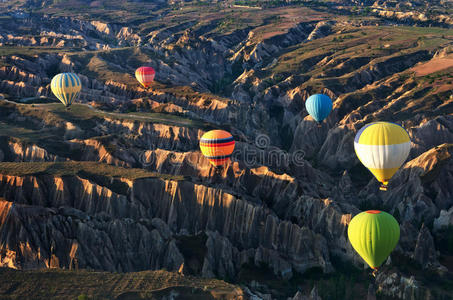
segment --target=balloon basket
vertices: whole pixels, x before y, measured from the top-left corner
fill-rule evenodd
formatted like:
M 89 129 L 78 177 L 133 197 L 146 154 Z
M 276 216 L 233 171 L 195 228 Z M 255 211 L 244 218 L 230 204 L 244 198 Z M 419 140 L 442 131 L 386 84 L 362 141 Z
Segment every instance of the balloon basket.
M 388 186 L 383 184 L 382 184 L 379 189 L 382 191 L 387 191 L 388 190 Z
M 378 270 L 377 268 L 373 270 L 372 275 L 374 277 L 376 277 Z
M 220 183 L 222 180 L 222 167 L 220 166 L 213 166 L 213 170 L 210 177 L 211 177 L 211 183 L 213 184 Z
M 215 165 L 214 170 L 215 175 L 220 176 L 221 176 L 222 172 L 222 168 L 223 170 L 222 166 L 216 166 Z

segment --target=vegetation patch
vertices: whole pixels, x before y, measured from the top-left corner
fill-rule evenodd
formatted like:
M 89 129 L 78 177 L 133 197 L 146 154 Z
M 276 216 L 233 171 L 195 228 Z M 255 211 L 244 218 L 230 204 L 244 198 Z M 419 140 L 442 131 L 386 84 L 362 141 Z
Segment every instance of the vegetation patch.
M 46 175 L 61 176 L 76 176 L 80 174 L 85 175 L 87 178 L 89 173 L 92 176 L 111 177 L 125 178 L 130 180 L 134 180 L 142 178 L 157 178 L 173 180 L 183 180 L 184 176 L 176 176 L 158 173 L 150 172 L 143 169 L 127 168 L 119 167 L 97 162 L 75 162 L 69 161 L 67 162 L 0 162 L 0 174 L 16 176 Z
M 233 299 L 242 293 L 241 288 L 220 280 L 188 276 L 181 276 L 175 273 L 163 271 L 151 271 L 124 273 L 98 272 L 83 270 L 73 271 L 53 269 L 29 271 L 21 271 L 5 268 L 0 268 L 0 299 L 30 299 L 39 300 L 56 299 L 60 300 L 77 299 L 101 300 L 124 299 L 162 299 L 162 296 L 168 297 L 171 290 L 178 291 L 183 291 L 189 295 L 197 296 L 201 298 L 183 298 L 186 299 Z

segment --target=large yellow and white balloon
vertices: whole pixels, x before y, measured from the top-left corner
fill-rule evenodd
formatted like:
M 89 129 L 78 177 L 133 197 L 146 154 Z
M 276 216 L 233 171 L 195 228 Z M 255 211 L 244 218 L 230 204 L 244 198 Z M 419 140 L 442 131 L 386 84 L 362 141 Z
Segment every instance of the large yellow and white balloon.
M 82 86 L 80 79 L 76 74 L 72 73 L 60 73 L 53 77 L 51 84 L 51 89 L 54 95 L 68 108 L 72 103 L 78 96 L 81 90 Z
M 406 160 L 410 151 L 410 139 L 408 134 L 404 128 L 397 124 L 386 122 L 376 122 L 368 124 L 359 130 L 355 137 L 354 146 L 356 154 L 363 165 L 368 168 L 378 181 L 382 183 L 381 190 L 386 190 L 388 182 Z

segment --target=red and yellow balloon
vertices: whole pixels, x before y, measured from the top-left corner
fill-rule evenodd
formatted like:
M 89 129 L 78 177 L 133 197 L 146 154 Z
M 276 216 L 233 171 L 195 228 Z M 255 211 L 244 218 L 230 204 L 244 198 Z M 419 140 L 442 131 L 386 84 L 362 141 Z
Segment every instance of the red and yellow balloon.
M 154 80 L 155 74 L 155 70 L 151 67 L 141 67 L 137 69 L 135 73 L 136 78 L 146 89 Z
M 229 160 L 234 150 L 235 144 L 233 137 L 229 132 L 222 130 L 213 130 L 205 133 L 202 137 L 200 141 L 200 148 L 204 156 L 209 160 L 211 164 L 217 167 L 226 164 Z

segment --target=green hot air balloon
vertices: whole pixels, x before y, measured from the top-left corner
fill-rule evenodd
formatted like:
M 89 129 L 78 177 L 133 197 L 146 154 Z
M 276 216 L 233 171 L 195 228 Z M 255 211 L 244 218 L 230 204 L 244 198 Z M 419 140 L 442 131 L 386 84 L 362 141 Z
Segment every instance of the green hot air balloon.
M 400 236 L 400 228 L 398 223 L 392 215 L 378 210 L 369 210 L 356 215 L 349 224 L 348 233 L 349 240 L 355 250 L 365 261 L 369 266 L 375 270 L 374 275 L 377 270 L 387 258 L 396 246 Z

